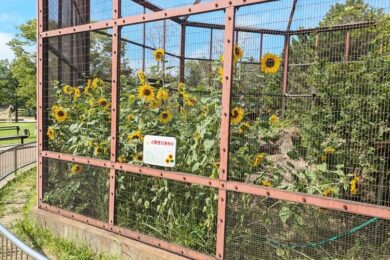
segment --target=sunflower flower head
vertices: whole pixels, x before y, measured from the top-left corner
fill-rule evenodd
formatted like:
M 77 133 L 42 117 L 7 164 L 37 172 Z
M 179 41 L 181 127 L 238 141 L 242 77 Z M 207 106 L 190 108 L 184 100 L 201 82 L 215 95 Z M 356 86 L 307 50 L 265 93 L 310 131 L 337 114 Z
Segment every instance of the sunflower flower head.
M 73 164 L 71 167 L 71 171 L 72 175 L 76 175 L 82 172 L 83 171 L 83 167 L 81 165 L 77 164 Z
M 150 108 L 152 109 L 156 109 L 160 107 L 161 107 L 162 103 L 162 101 L 158 99 L 154 99 L 150 104 Z
M 164 111 L 160 113 L 159 117 L 159 121 L 164 124 L 166 124 L 170 122 L 173 118 L 173 116 L 171 112 L 169 111 Z
M 63 122 L 68 118 L 68 114 L 63 108 L 59 107 L 55 110 L 54 115 L 55 119 L 59 122 Z
M 73 90 L 74 99 L 77 100 L 79 97 L 80 99 L 81 94 L 81 90 L 77 87 L 74 87 Z
M 151 102 L 153 101 L 155 96 L 154 89 L 154 88 L 147 84 L 146 84 L 139 86 L 138 91 L 138 97 L 145 100 L 147 102 Z
M 234 46 L 234 51 L 233 55 L 234 61 L 235 63 L 239 61 L 243 56 L 244 53 L 242 49 L 237 45 Z
M 137 74 L 138 78 L 141 84 L 145 84 L 145 75 L 143 71 L 139 70 L 138 69 Z
M 269 117 L 269 122 L 271 125 L 275 124 L 279 122 L 279 117 L 276 115 L 274 114 Z
M 262 163 L 266 157 L 266 154 L 264 153 L 260 153 L 256 155 L 254 160 L 253 162 L 253 166 L 256 167 L 262 164 Z
M 118 157 L 117 160 L 119 163 L 123 163 L 127 161 L 126 160 L 125 156 L 122 155 Z
M 53 141 L 54 140 L 56 135 L 55 132 L 54 128 L 53 127 L 49 127 L 47 131 L 47 135 L 49 139 L 49 140 Z
M 223 67 L 219 67 L 218 70 L 218 77 L 220 82 L 223 83 L 223 78 L 224 72 Z
M 266 179 L 265 179 L 261 181 L 261 185 L 264 186 L 268 187 L 272 187 L 272 183 Z
M 162 48 L 158 48 L 160 49 L 156 49 L 153 54 L 155 60 L 159 62 L 164 60 L 165 52 Z
M 130 122 L 131 122 L 134 120 L 135 116 L 132 114 L 130 114 L 127 116 L 127 120 Z
M 324 152 L 325 155 L 330 155 L 335 153 L 335 148 L 334 148 L 331 146 L 327 147 L 326 147 L 323 152 Z
M 133 132 L 129 135 L 128 136 L 128 141 L 130 144 L 134 143 L 138 141 L 141 141 L 142 142 L 144 138 L 140 130 L 138 130 Z
M 247 122 L 243 122 L 239 127 L 239 133 L 242 134 L 243 134 L 249 131 L 250 127 L 250 124 Z
M 184 100 L 187 106 L 191 107 L 195 106 L 196 102 L 196 99 L 188 94 L 184 94 L 184 96 L 183 94 Z
M 105 109 L 109 109 L 110 105 L 106 98 L 102 98 L 104 97 L 100 98 L 97 100 L 97 102 L 98 104 Z
M 93 80 L 91 85 L 92 89 L 97 90 L 99 88 L 104 88 L 105 86 L 105 82 L 101 79 L 99 77 L 95 77 Z
M 143 159 L 142 153 L 138 153 L 133 156 L 133 161 L 142 161 Z
M 95 148 L 94 153 L 96 156 L 100 155 L 101 154 L 103 150 L 100 145 L 97 145 Z
M 64 85 L 63 88 L 63 92 L 68 95 L 74 94 L 73 93 L 73 88 L 69 85 Z
M 350 182 L 350 193 L 353 195 L 357 195 L 358 193 L 358 186 L 360 181 L 360 177 L 356 175 L 355 175 L 353 179 Z
M 169 94 L 167 90 L 162 88 L 160 88 L 157 93 L 157 99 L 161 101 L 165 101 L 168 100 Z
M 232 109 L 231 114 L 231 121 L 232 125 L 237 125 L 242 121 L 244 117 L 245 111 L 243 108 L 240 107 L 236 107 Z
M 277 55 L 269 53 L 266 53 L 261 59 L 261 72 L 268 74 L 275 74 L 279 69 L 281 64 L 281 60 Z
M 322 192 L 322 196 L 329 197 L 331 197 L 334 193 L 334 188 L 330 187 L 328 187 Z
M 181 81 L 178 85 L 178 91 L 180 94 L 184 94 L 186 90 L 185 84 L 182 82 Z

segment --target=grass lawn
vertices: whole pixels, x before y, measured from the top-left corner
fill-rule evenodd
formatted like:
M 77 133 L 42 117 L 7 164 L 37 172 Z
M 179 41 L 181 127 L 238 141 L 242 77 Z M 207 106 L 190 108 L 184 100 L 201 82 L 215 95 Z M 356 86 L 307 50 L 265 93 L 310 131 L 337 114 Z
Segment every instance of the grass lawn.
M 0 127 L 9 126 L 19 126 L 20 130 L 19 134 L 23 134 L 23 129 L 28 129 L 30 132 L 30 137 L 24 140 L 26 142 L 24 143 L 32 142 L 36 140 L 35 129 L 36 122 L 27 122 L 13 123 L 9 124 L 5 122 L 0 122 Z M 0 131 L 0 135 L 1 137 L 6 136 L 12 136 L 16 135 L 16 130 L 8 130 L 4 131 Z M 10 144 L 20 144 L 20 139 L 16 139 L 14 140 L 0 141 L 0 146 L 2 146 Z
M 36 175 L 36 168 L 33 169 L 19 175 L 2 189 L 0 189 L 0 215 L 0 219 L 2 215 L 17 214 L 22 214 L 22 218 L 17 221 L 11 228 L 11 231 L 23 241 L 36 250 L 45 253 L 50 259 L 101 260 L 116 259 L 107 255 L 102 255 L 94 253 L 88 246 L 78 243 L 74 243 L 56 236 L 48 230 L 44 229 L 37 225 L 32 217 L 30 212 L 37 202 Z M 17 208 L 8 208 L 10 204 L 15 204 L 15 198 L 24 204 Z

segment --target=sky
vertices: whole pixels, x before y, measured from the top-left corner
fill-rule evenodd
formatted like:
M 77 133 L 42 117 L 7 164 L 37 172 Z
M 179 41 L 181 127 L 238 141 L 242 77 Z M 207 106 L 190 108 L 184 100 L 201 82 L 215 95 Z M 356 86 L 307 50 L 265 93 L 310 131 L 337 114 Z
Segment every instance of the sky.
M 10 48 L 5 44 L 9 41 L 18 33 L 17 26 L 24 23 L 28 20 L 36 17 L 36 0 L 0 0 L 0 59 L 13 59 L 14 56 Z

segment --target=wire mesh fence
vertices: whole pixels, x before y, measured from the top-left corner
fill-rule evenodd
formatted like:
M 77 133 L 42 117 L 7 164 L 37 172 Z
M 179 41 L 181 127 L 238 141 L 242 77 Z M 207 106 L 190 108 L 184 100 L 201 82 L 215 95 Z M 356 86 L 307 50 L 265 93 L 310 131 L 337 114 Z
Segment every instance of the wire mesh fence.
M 149 237 L 143 241 L 183 255 L 198 258 L 216 257 L 229 259 L 320 258 L 388 258 L 389 232 L 388 215 L 390 203 L 389 132 L 390 2 L 375 0 L 286 0 L 276 1 L 258 0 L 236 1 L 81 1 L 68 5 L 52 0 L 47 7 L 42 1 L 40 60 L 40 148 L 41 208 L 51 206 L 81 215 L 77 219 L 123 234 L 142 234 Z M 147 136 L 173 137 L 178 148 L 161 163 L 150 163 L 144 148 L 149 144 Z

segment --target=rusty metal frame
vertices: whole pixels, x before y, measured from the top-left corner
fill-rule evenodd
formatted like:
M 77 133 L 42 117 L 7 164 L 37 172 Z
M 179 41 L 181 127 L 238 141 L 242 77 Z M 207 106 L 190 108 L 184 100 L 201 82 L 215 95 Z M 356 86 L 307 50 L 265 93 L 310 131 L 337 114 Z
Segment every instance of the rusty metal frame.
M 238 0 L 234 1 L 218 0 L 206 3 L 195 2 L 194 5 L 163 10 L 148 6 L 143 8 L 154 8 L 153 13 L 146 13 L 129 17 L 121 17 L 121 0 L 113 0 L 113 19 L 104 21 L 47 31 L 44 13 L 48 5 L 47 0 L 38 0 L 38 33 L 37 71 L 38 143 L 38 204 L 39 208 L 120 234 L 125 236 L 190 258 L 201 259 L 224 259 L 227 200 L 227 193 L 231 191 L 244 193 L 328 209 L 390 220 L 390 207 L 386 207 L 341 199 L 337 199 L 283 190 L 228 180 L 229 164 L 230 118 L 233 63 L 233 49 L 235 32 L 250 30 L 261 35 L 260 48 L 260 57 L 262 54 L 263 34 L 272 34 L 285 35 L 285 61 L 288 60 L 288 47 L 290 35 L 316 33 L 316 50 L 319 44 L 318 33 L 328 31 L 347 30 L 369 26 L 374 22 L 370 22 L 311 29 L 303 29 L 290 31 L 291 22 L 297 0 L 294 2 L 287 31 L 281 31 L 245 28 L 235 28 L 235 8 L 242 6 L 270 2 L 275 0 Z M 212 50 L 212 29 L 225 29 L 224 46 L 224 67 L 222 98 L 220 153 L 220 171 L 219 178 L 215 179 L 181 172 L 174 172 L 116 162 L 118 145 L 117 141 L 119 106 L 119 82 L 121 26 L 169 19 L 179 23 L 182 27 L 181 52 L 179 57 L 181 61 L 181 81 L 184 76 L 185 48 L 185 26 L 200 26 L 200 23 L 194 23 L 176 18 L 225 9 L 225 25 L 210 24 L 202 27 L 211 28 L 210 55 Z M 44 148 L 45 126 L 44 118 L 45 110 L 44 73 L 43 69 L 45 65 L 44 48 L 45 38 L 107 28 L 112 28 L 112 50 L 111 131 L 111 154 L 109 160 L 96 159 L 48 151 Z M 117 171 L 154 177 L 218 189 L 218 208 L 216 253 L 215 257 L 210 256 L 117 226 L 115 222 L 115 184 Z M 110 189 L 108 210 L 109 214 L 107 223 L 54 207 L 42 202 L 43 191 L 44 165 L 44 157 L 62 161 L 80 163 L 110 169 Z M 346 31 L 346 46 L 345 59 L 349 59 L 350 32 Z M 287 70 L 283 78 L 283 88 L 287 91 Z M 284 70 L 288 69 L 288 63 L 284 63 Z M 144 51 L 147 47 L 144 42 L 142 46 Z

